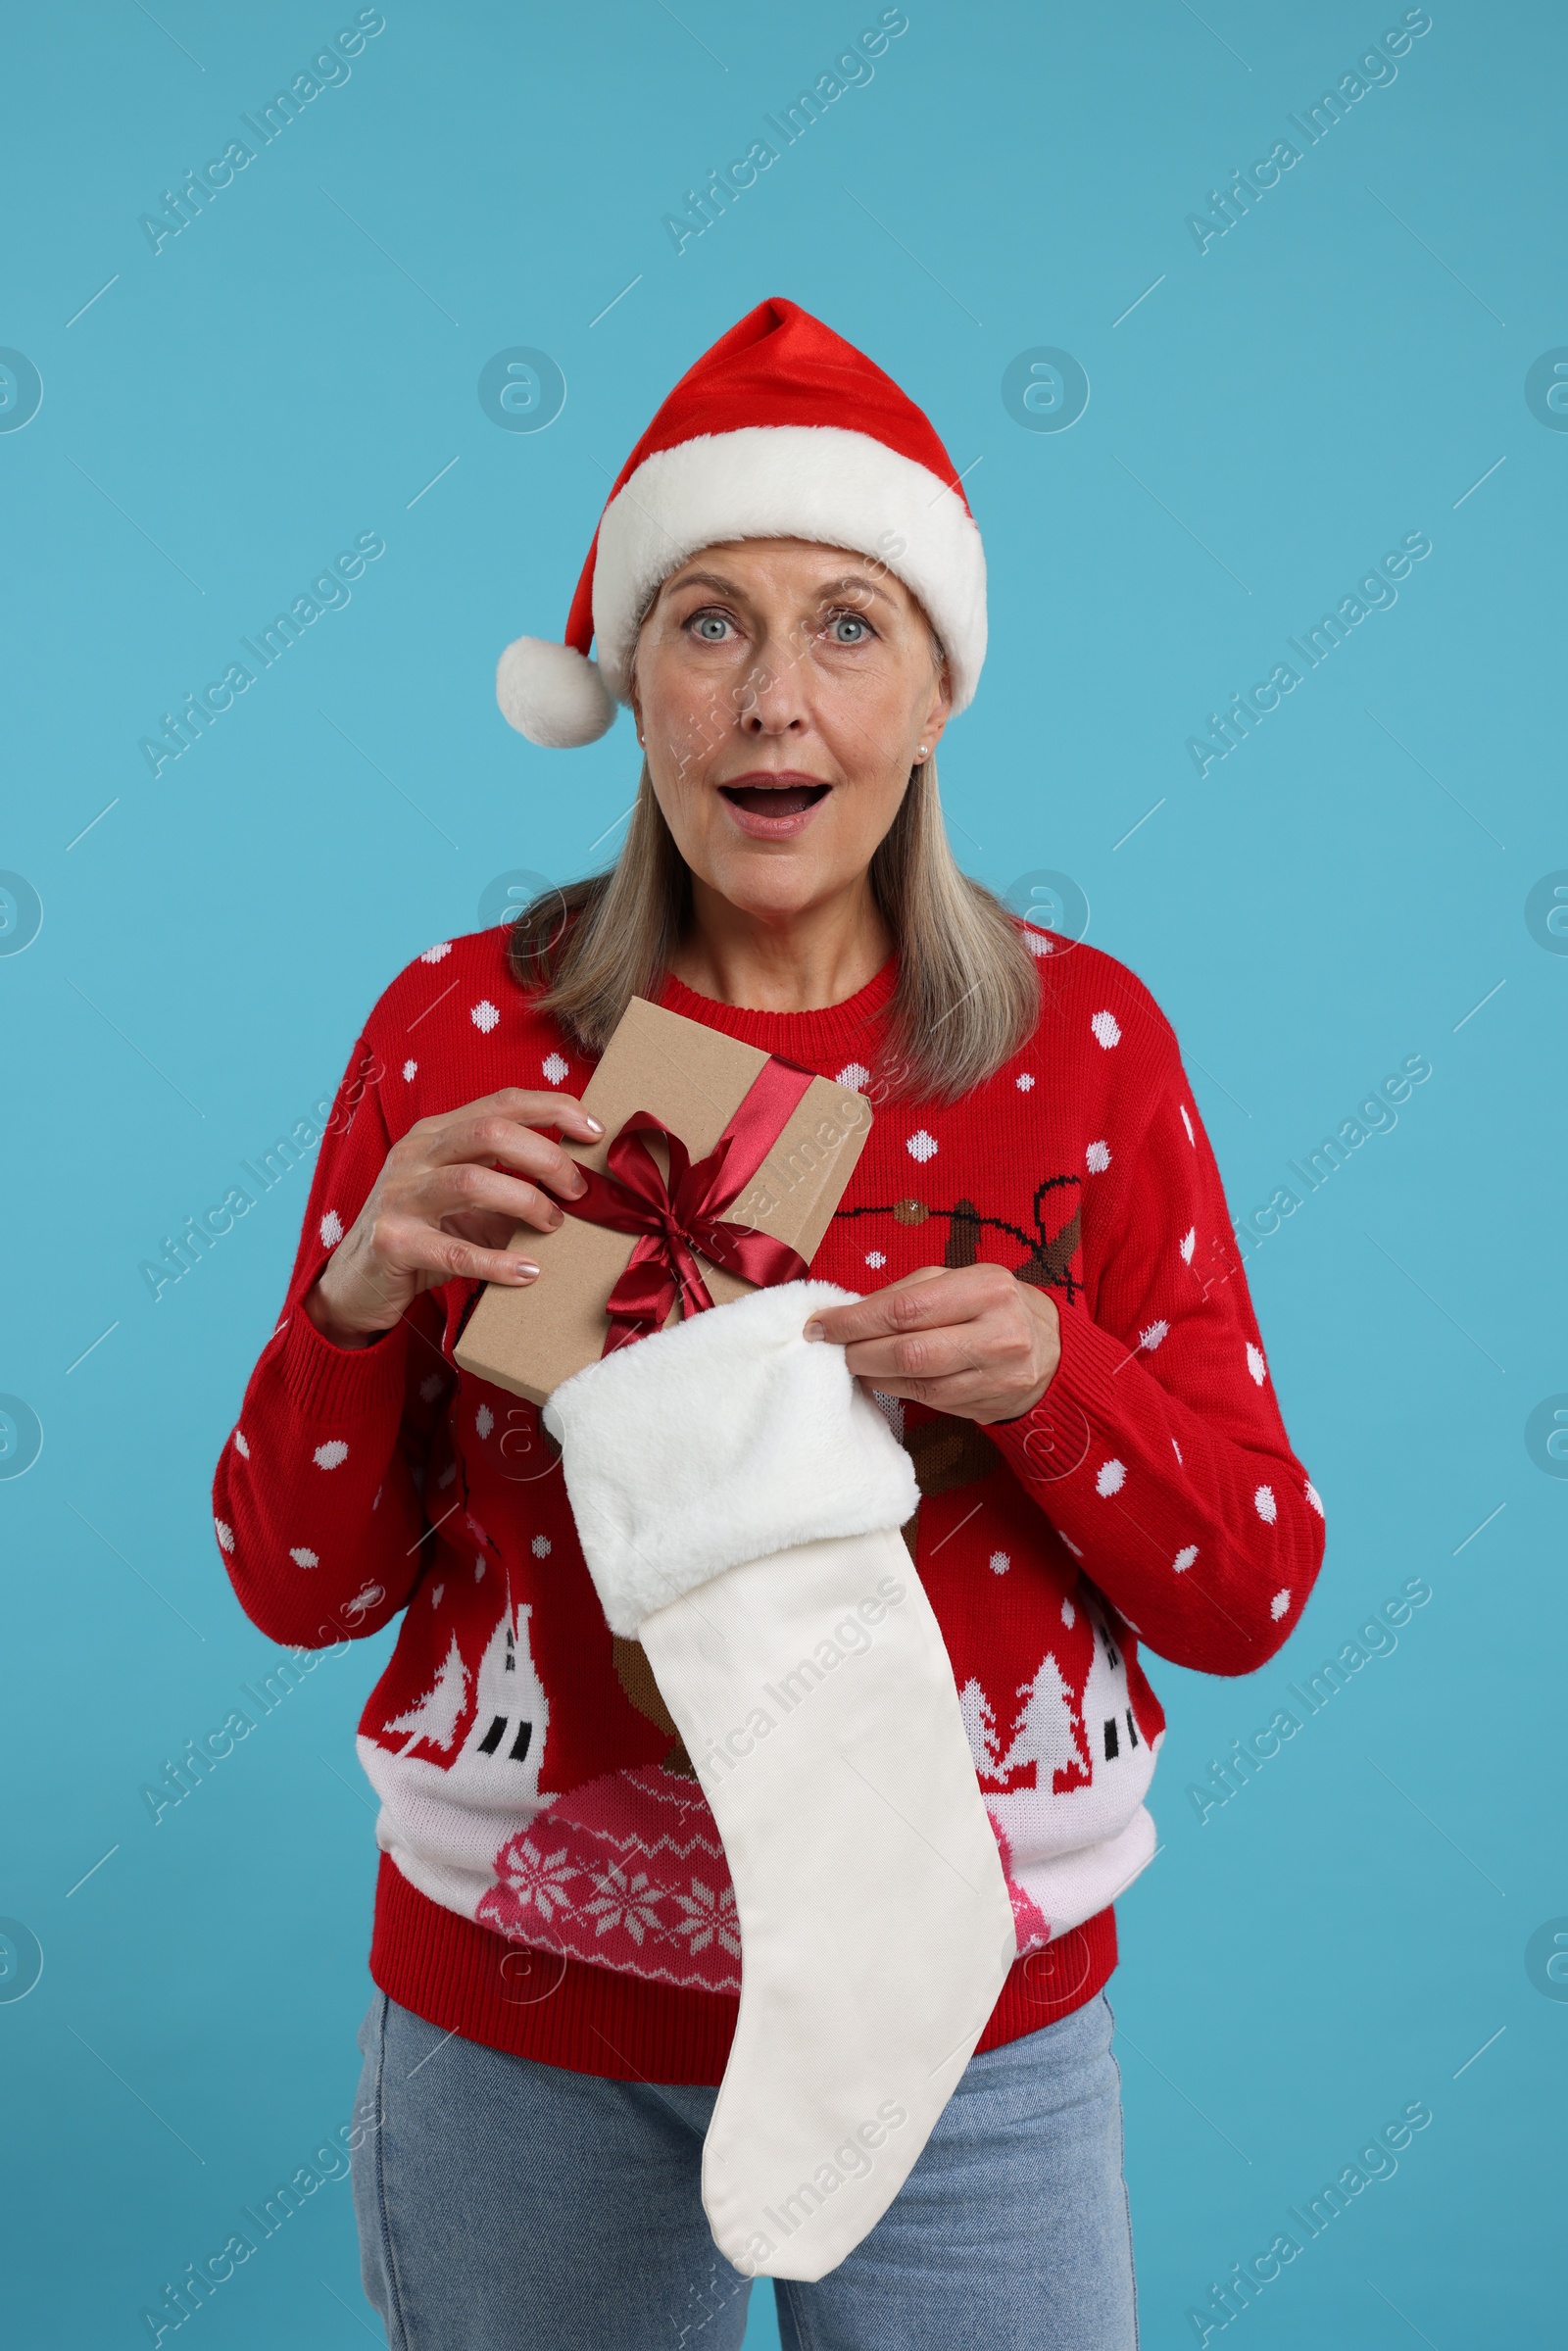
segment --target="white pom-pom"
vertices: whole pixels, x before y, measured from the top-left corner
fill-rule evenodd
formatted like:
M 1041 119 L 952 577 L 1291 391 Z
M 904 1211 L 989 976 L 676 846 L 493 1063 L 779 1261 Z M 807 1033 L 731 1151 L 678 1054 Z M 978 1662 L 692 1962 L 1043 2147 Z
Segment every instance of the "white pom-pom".
M 535 744 L 549 748 L 574 748 L 593 742 L 606 733 L 613 721 L 616 707 L 604 682 L 598 664 L 564 644 L 521 636 L 505 649 L 498 662 L 496 684 L 498 705 L 509 723 Z

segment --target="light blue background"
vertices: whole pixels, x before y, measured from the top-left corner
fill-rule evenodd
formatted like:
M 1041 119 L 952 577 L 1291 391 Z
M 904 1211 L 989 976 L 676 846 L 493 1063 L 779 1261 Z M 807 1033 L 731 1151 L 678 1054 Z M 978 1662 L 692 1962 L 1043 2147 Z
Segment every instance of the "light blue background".
M 1 337 L 42 371 L 41 411 L 0 443 L 9 647 L 0 859 L 41 895 L 42 932 L 1 966 L 10 1295 L 0 1378 L 42 1421 L 40 1459 L 0 1491 L 7 1816 L 0 1906 L 42 1944 L 42 1980 L 1 2010 L 8 2340 L 108 2349 L 149 2339 L 139 2315 L 349 2115 L 376 1853 L 352 1730 L 392 1635 L 326 1660 L 190 1800 L 153 1826 L 137 1791 L 276 1659 L 232 1598 L 212 1535 L 208 1480 L 283 1291 L 305 1195 L 299 1171 L 155 1305 L 137 1267 L 337 1080 L 367 1007 L 407 957 L 475 921 L 484 886 L 513 866 L 566 878 L 609 855 L 636 774 L 629 726 L 569 757 L 524 745 L 494 709 L 495 655 L 519 630 L 557 635 L 611 475 L 674 376 L 763 294 L 791 295 L 872 353 L 930 412 L 966 480 L 991 562 L 991 653 L 981 696 L 942 753 L 956 846 L 988 883 L 1058 867 L 1088 894 L 1092 939 L 1135 967 L 1175 1020 L 1238 1216 L 1409 1053 L 1434 1066 L 1398 1116 L 1248 1260 L 1289 1429 L 1327 1501 L 1329 1559 L 1300 1631 L 1254 1681 L 1212 1681 L 1150 1661 L 1171 1724 L 1153 1794 L 1163 1850 L 1122 1905 L 1116 2004 L 1145 2345 L 1196 2341 L 1187 2312 L 1412 2099 L 1434 2122 L 1236 2324 L 1252 2347 L 1544 2340 L 1562 2200 L 1561 2052 L 1568 2012 L 1526 1974 L 1529 1936 L 1568 1909 L 1561 1829 L 1562 1522 L 1568 1492 L 1526 1453 L 1527 1415 L 1568 1384 L 1563 1339 L 1562 1013 L 1568 962 L 1526 929 L 1527 892 L 1568 860 L 1560 757 L 1564 435 L 1526 408 L 1529 364 L 1566 342 L 1561 12 L 1434 3 L 1432 31 L 1229 233 L 1200 254 L 1185 218 L 1341 76 L 1399 9 L 1139 0 L 1118 11 L 910 0 L 908 31 L 713 227 L 677 256 L 661 220 L 877 16 L 875 6 L 502 8 L 397 1 L 352 72 L 155 257 L 137 217 L 296 73 L 353 8 L 102 2 L 7 12 Z M 367 2327 L 347 2183 L 326 2184 L 192 2321 L 209 2351 L 356 2345 Z M 363 530 L 387 543 L 353 594 L 155 782 L 137 742 Z M 1409 531 L 1434 542 L 1398 595 L 1201 782 L 1184 741 Z M 1243 1794 L 1200 1826 L 1185 1788 L 1416 1574 L 1433 1599 Z M 517 343 L 552 354 L 569 390 L 548 432 L 500 431 L 475 396 L 485 361 Z M 1070 431 L 1024 431 L 1002 405 L 1004 368 L 1041 344 L 1077 357 L 1092 397 Z

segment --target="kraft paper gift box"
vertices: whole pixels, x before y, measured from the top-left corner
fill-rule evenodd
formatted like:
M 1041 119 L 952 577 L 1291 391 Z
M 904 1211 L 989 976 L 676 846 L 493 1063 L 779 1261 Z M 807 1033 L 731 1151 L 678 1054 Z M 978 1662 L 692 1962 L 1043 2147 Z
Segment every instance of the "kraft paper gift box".
M 539 1279 L 524 1289 L 487 1284 L 453 1351 L 460 1367 L 539 1405 L 563 1380 L 601 1358 L 612 1330 L 606 1303 L 632 1258 L 638 1236 L 590 1221 L 567 1210 L 561 1227 L 545 1234 L 519 1223 L 509 1244 L 539 1263 Z M 607 1133 L 590 1147 L 564 1141 L 563 1148 L 586 1169 L 604 1175 L 620 1129 L 638 1112 L 649 1113 L 680 1140 L 694 1165 L 712 1151 L 770 1059 L 760 1049 L 634 997 L 580 1099 Z M 715 1210 L 720 1219 L 784 1243 L 808 1264 L 830 1222 L 869 1133 L 873 1112 L 864 1096 L 814 1075 L 738 1197 Z M 698 1268 L 714 1305 L 732 1301 L 758 1285 L 697 1251 Z M 662 1176 L 669 1173 L 662 1138 L 646 1138 Z

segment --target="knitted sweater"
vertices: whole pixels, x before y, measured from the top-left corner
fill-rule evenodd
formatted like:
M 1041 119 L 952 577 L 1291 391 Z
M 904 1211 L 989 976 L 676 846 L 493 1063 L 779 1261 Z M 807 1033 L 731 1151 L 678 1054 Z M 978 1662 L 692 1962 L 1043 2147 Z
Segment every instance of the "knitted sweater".
M 480 1286 L 458 1279 L 420 1297 L 393 1331 L 360 1350 L 331 1346 L 301 1304 L 363 1204 L 390 1148 L 413 1124 L 512 1085 L 581 1093 L 593 1066 L 511 979 L 499 928 L 430 948 L 391 984 L 367 1021 L 322 1137 L 292 1280 L 215 1476 L 216 1535 L 241 1606 L 269 1638 L 312 1649 L 404 1624 L 360 1722 L 359 1756 L 381 1801 L 372 1977 L 390 1995 L 441 2027 L 528 2057 L 612 2078 L 713 2083 L 721 2079 L 736 2015 L 742 1951 L 715 1823 L 638 1644 L 609 1633 L 580 1552 L 555 1447 L 533 1406 L 456 1368 L 451 1351 Z M 988 2049 L 1092 1998 L 1116 1962 L 1113 1899 L 1154 1854 L 1147 1793 L 1165 1726 L 1139 1648 L 1216 1675 L 1256 1671 L 1294 1630 L 1322 1559 L 1323 1510 L 1285 1435 L 1211 1152 L 1168 1024 L 1138 978 L 1106 955 L 1029 933 L 1042 988 L 1039 1027 L 1015 1057 L 957 1104 L 885 1102 L 810 1273 L 862 1293 L 930 1263 L 998 1262 L 1052 1295 L 1060 1310 L 1061 1362 L 1039 1406 L 988 1428 L 884 1398 L 922 1494 L 905 1539 L 941 1627 L 1014 1907 L 1019 1956 L 978 2046 Z M 897 958 L 852 999 L 818 1012 L 771 1014 L 724 1006 L 666 979 L 664 1005 L 857 1088 L 873 1067 Z

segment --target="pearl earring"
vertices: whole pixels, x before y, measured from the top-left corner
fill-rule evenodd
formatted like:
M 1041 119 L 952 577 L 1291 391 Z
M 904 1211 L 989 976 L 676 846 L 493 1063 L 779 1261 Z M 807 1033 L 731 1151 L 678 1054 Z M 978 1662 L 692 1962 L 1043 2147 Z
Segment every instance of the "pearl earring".
M 917 749 L 916 757 L 918 761 L 923 762 L 929 755 L 928 748 L 924 745 L 919 745 Z

